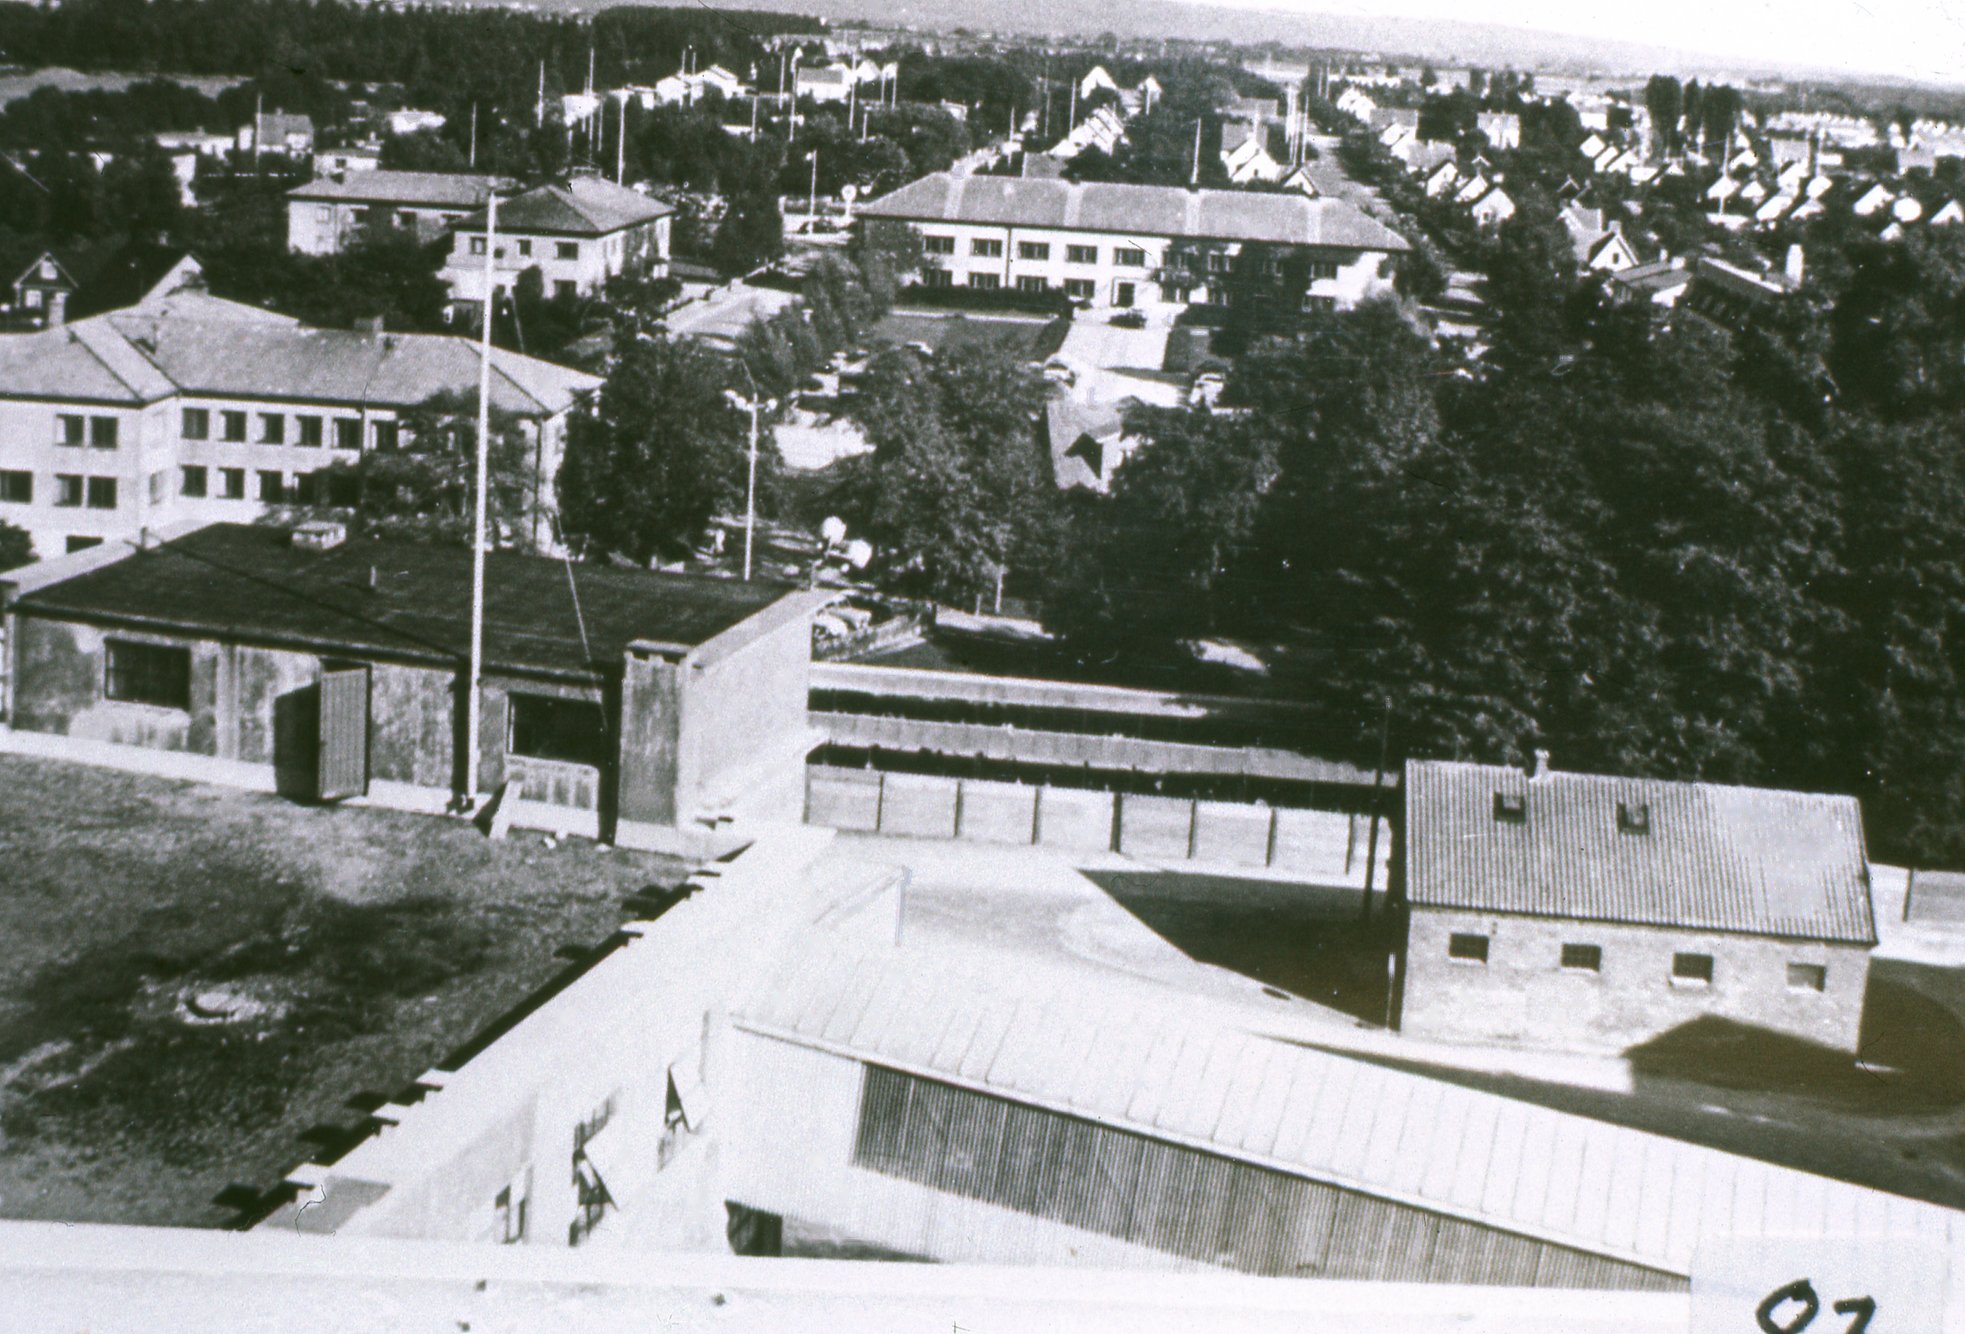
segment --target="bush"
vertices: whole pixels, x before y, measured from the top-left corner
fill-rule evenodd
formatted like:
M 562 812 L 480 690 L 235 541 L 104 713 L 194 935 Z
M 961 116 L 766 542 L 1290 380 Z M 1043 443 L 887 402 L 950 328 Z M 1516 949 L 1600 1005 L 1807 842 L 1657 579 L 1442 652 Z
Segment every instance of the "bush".
M 932 287 L 912 283 L 902 290 L 896 305 L 989 312 L 1009 311 L 1035 313 L 1070 318 L 1074 309 L 1070 299 L 1060 291 L 1028 292 L 1013 288 L 981 289 L 964 286 Z

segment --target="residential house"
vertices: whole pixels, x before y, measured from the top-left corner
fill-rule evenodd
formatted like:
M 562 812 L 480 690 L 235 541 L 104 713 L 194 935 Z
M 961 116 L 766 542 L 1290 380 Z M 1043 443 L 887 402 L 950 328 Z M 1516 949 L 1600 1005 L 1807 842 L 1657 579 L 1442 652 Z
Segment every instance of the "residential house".
M 1283 176 L 1285 169 L 1267 150 L 1265 127 L 1260 123 L 1234 121 L 1223 123 L 1221 158 L 1225 172 L 1232 183 L 1245 184 L 1252 182 L 1273 183 Z
M 1788 213 L 1787 218 L 1790 223 L 1800 222 L 1826 214 L 1826 208 L 1819 197 L 1809 197 L 1802 201 Z
M 1470 213 L 1478 227 L 1485 229 L 1497 227 L 1513 216 L 1517 210 L 1513 201 L 1500 186 L 1493 186 L 1470 205 Z
M 1949 199 L 1931 215 L 1928 226 L 1951 226 L 1965 223 L 1965 207 L 1956 199 Z
M 797 99 L 809 98 L 818 103 L 834 102 L 845 103 L 857 85 L 852 67 L 840 64 L 801 66 L 795 70 L 793 92 Z
M 12 315 L 15 323 L 32 328 L 52 327 L 146 300 L 203 288 L 203 269 L 196 259 L 181 249 L 149 243 L 126 242 L 119 245 L 44 252 L 14 281 Z
M 1613 301 L 1619 304 L 1642 304 L 1668 309 L 1674 306 L 1690 284 L 1692 275 L 1680 259 L 1668 258 L 1607 272 L 1608 290 Z
M 1293 168 L 1279 181 L 1283 188 L 1297 191 L 1309 197 L 1315 197 L 1323 193 L 1317 182 L 1309 164 L 1305 163 Z M 1958 207 L 1954 201 L 1953 208 Z
M 163 285 L 139 304 L 34 333 L 0 337 L 0 516 L 26 530 L 43 555 L 126 539 L 182 521 L 252 520 L 292 504 L 329 504 L 329 469 L 400 443 L 402 417 L 437 394 L 476 395 L 481 358 L 475 341 L 448 336 L 390 333 L 373 324 L 353 331 L 313 328 L 265 310 Z M 596 377 L 501 349 L 493 354 L 491 385 L 493 408 L 514 415 L 527 444 L 535 530 L 525 536 L 548 548 L 554 544 L 549 515 L 568 416 L 599 387 Z
M 291 526 L 224 522 L 11 574 L 3 582 L 6 724 L 43 742 L 46 753 L 97 757 L 171 751 L 177 774 L 319 800 L 355 798 L 431 813 L 442 811 L 475 767 L 477 791 L 513 804 L 518 823 L 646 848 L 701 851 L 707 822 L 771 808 L 797 810 L 811 734 L 806 713 L 812 612 L 830 598 L 767 581 L 744 582 L 495 551 L 486 560 L 480 731 L 475 755 L 465 752 L 462 710 L 469 686 L 471 553 L 467 547 L 348 537 L 338 522 Z
M 313 158 L 313 174 L 316 179 L 333 177 L 378 170 L 381 156 L 379 148 L 369 147 L 343 147 L 317 151 Z
M 1137 442 L 1126 435 L 1123 418 L 1129 403 L 1092 403 L 1062 391 L 1052 394 L 1040 423 L 1044 436 L 1043 443 L 1052 463 L 1054 483 L 1061 489 L 1084 489 L 1103 493 L 1109 490 L 1115 473 Z
M 1800 246 L 1789 246 L 1784 267 L 1780 272 L 1755 272 L 1711 256 L 1699 256 L 1682 306 L 1720 328 L 1737 329 L 1778 308 L 1803 284 L 1804 256 Z
M 1705 198 L 1709 201 L 1722 205 L 1739 194 L 1741 187 L 1740 182 L 1732 177 L 1722 175 L 1705 191 Z
M 1110 155 L 1124 137 L 1124 121 L 1118 112 L 1107 105 L 1093 110 L 1078 121 L 1060 141 L 1049 150 L 1052 157 L 1067 160 L 1087 150 L 1095 150 Z
M 1497 150 L 1510 150 L 1520 146 L 1520 123 L 1518 114 L 1510 112 L 1505 113 L 1479 112 L 1476 118 L 1476 128 L 1485 135 L 1491 148 Z
M 1875 183 L 1862 193 L 1851 206 L 1852 212 L 1859 217 L 1869 217 L 1889 207 L 1896 199 L 1895 194 L 1882 184 Z
M 1578 152 L 1593 164 L 1612 146 L 1603 135 L 1593 132 L 1586 136 L 1578 146 Z
M 1764 226 L 1771 226 L 1790 213 L 1798 203 L 1798 195 L 1780 193 L 1772 196 L 1761 204 L 1754 214 L 1754 219 L 1757 224 Z
M 1923 205 L 1915 196 L 1905 195 L 1893 201 L 1890 206 L 1891 217 L 1898 223 L 1908 225 L 1917 221 L 1923 216 Z
M 1743 182 L 1739 192 L 1739 197 L 1743 202 L 1757 206 L 1765 201 L 1772 193 L 1763 181 L 1755 177 Z
M 1492 184 L 1477 169 L 1459 184 L 1452 196 L 1453 202 L 1469 206 L 1492 188 Z
M 1333 103 L 1338 110 L 1360 121 L 1370 123 L 1377 108 L 1376 104 L 1363 89 L 1355 85 L 1347 85 L 1337 96 Z
M 315 144 L 315 127 L 308 115 L 271 112 L 262 112 L 238 130 L 235 141 L 238 150 L 280 154 L 299 157 L 311 157 Z
M 1405 777 L 1407 937 L 1400 972 L 1399 1026 L 1412 1035 L 1439 1039 L 1623 1052 L 1732 1033 L 1794 1039 L 1852 1055 L 1857 1047 L 1875 927 L 1860 811 L 1852 797 L 1553 771 L 1542 754 L 1534 771 L 1458 762 L 1410 762 Z
M 929 284 L 1062 292 L 1100 307 L 1126 307 L 1155 300 L 1178 304 L 1219 304 L 1230 300 L 1228 279 L 1242 255 L 1262 253 L 1259 263 L 1301 263 L 1307 267 L 1306 303 L 1345 307 L 1390 287 L 1390 258 L 1410 248 L 1405 240 L 1341 199 L 1301 195 L 935 173 L 861 207 L 860 216 L 909 222 L 923 237 L 928 267 L 922 277 Z
M 298 253 L 319 255 L 337 253 L 365 230 L 409 231 L 420 241 L 433 241 L 484 204 L 494 191 L 509 188 L 510 181 L 483 174 L 410 172 L 377 169 L 321 178 L 288 192 L 288 246 Z
M 582 176 L 531 190 L 499 204 L 497 253 L 493 258 L 493 283 L 508 292 L 520 274 L 534 267 L 540 270 L 546 294 L 555 296 L 592 295 L 611 278 L 631 271 L 658 277 L 667 273 L 673 207 L 644 194 L 595 177 Z M 441 273 L 460 315 L 478 310 L 485 297 L 486 216 L 478 211 L 454 224 L 452 251 Z
M 1613 223 L 1610 229 L 1592 242 L 1580 257 L 1580 267 L 1589 271 L 1613 273 L 1637 267 L 1640 259 L 1621 229 Z
M 1095 93 L 1102 90 L 1117 95 L 1122 91 L 1119 85 L 1102 65 L 1095 65 L 1081 78 L 1077 86 L 1077 95 L 1081 100 L 1088 99 Z
M 1461 180 L 1457 163 L 1451 160 L 1440 162 L 1423 180 L 1424 193 L 1430 198 L 1448 197 L 1458 190 Z

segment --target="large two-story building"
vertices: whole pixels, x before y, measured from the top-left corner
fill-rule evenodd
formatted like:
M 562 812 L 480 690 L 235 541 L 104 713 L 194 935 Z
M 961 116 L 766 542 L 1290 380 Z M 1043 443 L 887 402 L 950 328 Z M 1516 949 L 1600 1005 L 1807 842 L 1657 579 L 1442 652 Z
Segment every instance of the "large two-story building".
M 250 520 L 285 506 L 328 502 L 324 480 L 334 464 L 398 444 L 401 416 L 440 393 L 476 395 L 480 349 L 464 337 L 391 333 L 379 327 L 342 330 L 311 328 L 284 316 L 187 290 L 35 333 L 0 337 L 0 518 L 28 531 L 40 556 L 56 555 L 184 521 Z M 596 377 L 513 352 L 494 350 L 491 388 L 493 408 L 517 416 L 530 446 L 534 510 L 548 510 L 569 415 L 599 387 Z
M 1154 303 L 1226 305 L 1233 299 L 1238 265 L 1299 265 L 1305 307 L 1346 307 L 1392 286 L 1392 259 L 1410 248 L 1404 239 L 1342 200 L 1289 193 L 1266 193 L 943 173 L 921 178 L 861 208 L 860 217 L 906 222 L 922 235 L 926 251 L 924 281 L 931 285 L 1060 292 L 1096 307 L 1126 307 Z
M 631 271 L 661 277 L 669 261 L 672 207 L 637 191 L 589 176 L 531 190 L 499 204 L 493 281 L 499 290 L 509 292 L 524 271 L 538 267 L 546 295 L 591 295 L 611 278 Z M 480 308 L 485 296 L 486 214 L 481 210 L 453 224 L 453 247 L 441 274 L 461 315 Z
M 492 193 L 509 187 L 509 182 L 491 175 L 380 170 L 361 170 L 321 177 L 288 193 L 288 248 L 303 254 L 322 255 L 340 252 L 357 236 L 368 230 L 396 230 L 412 232 L 421 241 L 433 241 L 475 211 L 482 210 Z

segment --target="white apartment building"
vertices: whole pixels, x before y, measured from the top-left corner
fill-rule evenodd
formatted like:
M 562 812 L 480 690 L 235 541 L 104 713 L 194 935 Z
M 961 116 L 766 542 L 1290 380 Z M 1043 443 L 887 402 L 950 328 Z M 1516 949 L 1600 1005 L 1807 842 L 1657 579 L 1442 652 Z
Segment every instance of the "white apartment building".
M 397 228 L 411 230 L 422 240 L 433 240 L 451 226 L 484 206 L 493 191 L 508 189 L 510 183 L 498 177 L 471 174 L 357 170 L 341 175 L 322 177 L 288 192 L 288 245 L 291 250 L 316 256 L 337 253 L 367 228 Z
M 333 503 L 325 482 L 331 465 L 400 444 L 400 417 L 442 391 L 474 396 L 479 375 L 479 348 L 461 337 L 310 328 L 284 316 L 188 290 L 36 333 L 0 337 L 0 518 L 28 531 L 39 556 L 57 555 L 185 521 L 248 521 L 286 505 Z M 492 403 L 520 417 L 530 444 L 539 505 L 549 507 L 569 414 L 600 385 L 593 376 L 511 352 L 494 351 Z
M 930 285 L 1061 292 L 1096 307 L 1127 307 L 1151 303 L 1225 304 L 1237 260 L 1250 247 L 1272 248 L 1264 263 L 1289 257 L 1308 262 L 1306 304 L 1343 309 L 1391 286 L 1390 258 L 1409 249 L 1407 241 L 1342 200 L 1300 195 L 938 173 L 911 183 L 861 208 L 860 217 L 905 221 L 922 235 L 928 259 L 922 280 Z
M 547 295 L 586 295 L 598 291 L 609 278 L 634 270 L 659 276 L 667 271 L 673 207 L 653 198 L 595 177 L 577 177 L 563 185 L 547 185 L 499 203 L 493 283 L 508 293 L 524 270 L 539 267 Z M 453 249 L 441 273 L 460 314 L 480 306 L 485 296 L 486 217 L 481 211 L 454 223 Z

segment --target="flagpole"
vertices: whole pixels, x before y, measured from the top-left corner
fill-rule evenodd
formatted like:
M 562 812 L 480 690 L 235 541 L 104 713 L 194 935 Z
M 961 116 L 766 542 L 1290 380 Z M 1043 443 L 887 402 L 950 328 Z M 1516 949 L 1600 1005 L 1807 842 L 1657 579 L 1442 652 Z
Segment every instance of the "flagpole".
M 474 513 L 472 547 L 472 587 L 465 757 L 464 802 L 466 811 L 474 811 L 478 803 L 478 772 L 480 741 L 485 579 L 485 551 L 488 467 L 489 400 L 491 371 L 493 309 L 497 292 L 495 270 L 495 240 L 497 194 L 488 194 L 484 277 L 485 283 L 475 457 Z

